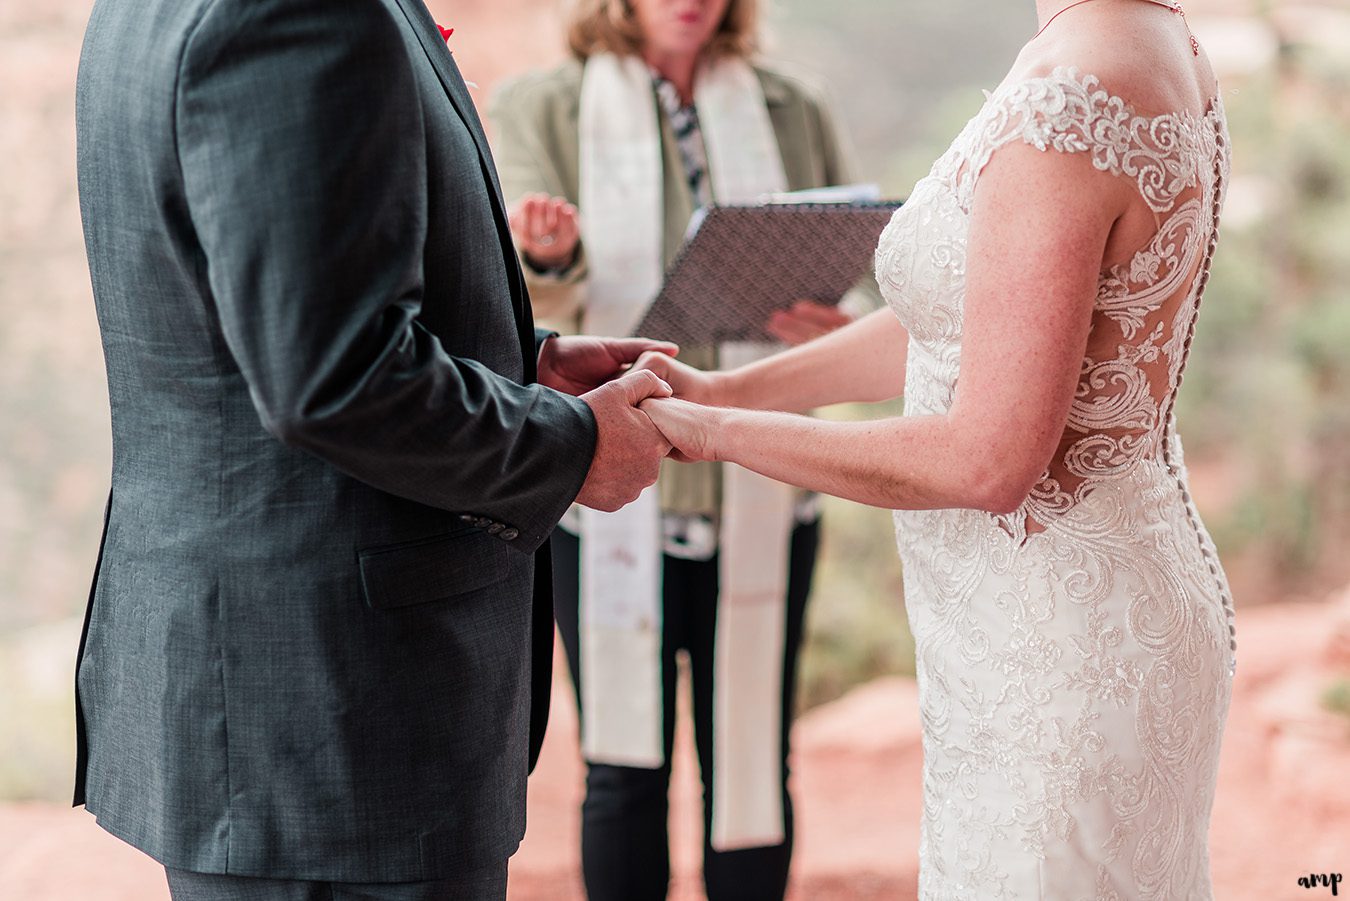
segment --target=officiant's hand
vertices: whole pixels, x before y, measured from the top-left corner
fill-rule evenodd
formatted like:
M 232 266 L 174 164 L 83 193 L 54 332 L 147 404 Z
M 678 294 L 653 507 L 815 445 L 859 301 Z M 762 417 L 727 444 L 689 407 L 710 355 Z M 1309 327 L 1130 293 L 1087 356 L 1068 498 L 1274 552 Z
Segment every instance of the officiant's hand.
M 678 353 L 678 346 L 672 343 L 639 338 L 616 339 L 585 336 L 548 338 L 542 345 L 538 362 L 539 382 L 548 387 L 575 396 L 580 396 L 619 376 L 645 354 L 670 358 Z
M 670 386 L 649 370 L 631 372 L 580 397 L 591 409 L 597 424 L 597 443 L 590 469 L 576 502 L 604 512 L 612 512 L 635 500 L 643 489 L 655 483 L 660 470 L 661 461 L 670 453 L 671 445 L 639 406 L 648 399 L 670 397 Z
M 829 333 L 854 321 L 852 317 L 835 307 L 804 299 L 796 302 L 790 307 L 774 312 L 765 326 L 767 332 L 785 343 L 795 346 Z
M 532 267 L 540 271 L 568 266 L 574 258 L 580 238 L 577 208 L 564 199 L 543 194 L 529 194 L 521 198 L 509 213 L 510 228 L 520 250 Z
M 640 407 L 672 447 L 670 457 L 681 462 L 693 462 L 714 461 L 718 459 L 716 439 L 727 416 L 735 413 L 722 408 L 704 406 L 683 400 L 654 398 L 643 401 Z

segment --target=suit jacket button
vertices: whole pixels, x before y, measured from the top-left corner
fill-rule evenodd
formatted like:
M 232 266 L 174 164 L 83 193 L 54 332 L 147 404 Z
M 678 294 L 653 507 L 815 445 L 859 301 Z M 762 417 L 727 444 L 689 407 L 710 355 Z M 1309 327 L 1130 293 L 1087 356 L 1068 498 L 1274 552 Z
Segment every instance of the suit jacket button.
M 519 536 L 519 530 L 512 528 L 505 528 L 500 534 L 500 538 L 506 541 L 511 541 L 515 539 Z
M 500 523 L 494 523 L 487 528 L 488 535 L 497 535 L 503 531 L 506 527 Z

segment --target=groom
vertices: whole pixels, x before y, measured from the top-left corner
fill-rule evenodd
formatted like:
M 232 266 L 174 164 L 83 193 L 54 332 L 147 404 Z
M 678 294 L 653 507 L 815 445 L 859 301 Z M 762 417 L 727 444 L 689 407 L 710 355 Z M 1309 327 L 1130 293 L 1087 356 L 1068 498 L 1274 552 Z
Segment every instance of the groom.
M 165 864 L 175 899 L 501 899 L 508 861 L 524 833 L 525 786 L 546 723 L 552 640 L 546 536 L 573 501 L 612 511 L 652 482 L 669 447 L 636 405 L 669 389 L 649 371 L 614 378 L 654 342 L 556 338 L 534 331 L 485 137 L 457 69 L 422 0 L 97 0 L 81 58 L 77 111 L 79 187 L 91 273 L 108 369 L 114 440 L 112 493 L 77 671 L 79 752 L 76 795 L 107 829 Z

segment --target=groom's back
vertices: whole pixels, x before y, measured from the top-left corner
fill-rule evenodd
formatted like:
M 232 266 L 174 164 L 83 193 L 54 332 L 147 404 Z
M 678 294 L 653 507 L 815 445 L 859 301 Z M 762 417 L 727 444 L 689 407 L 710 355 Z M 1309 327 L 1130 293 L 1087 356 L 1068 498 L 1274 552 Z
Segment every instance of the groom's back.
M 221 542 L 240 537 L 239 528 L 267 530 L 269 553 L 291 558 L 321 556 L 328 525 L 313 530 L 278 529 L 277 505 L 299 489 L 314 502 L 352 481 L 303 451 L 284 445 L 264 426 L 240 367 L 229 349 L 212 294 L 209 261 L 200 243 L 186 193 L 177 131 L 179 72 L 194 29 L 211 0 L 133 2 L 100 0 L 93 11 L 82 55 L 77 91 L 77 161 L 80 202 L 94 294 L 107 367 L 113 431 L 115 503 L 143 542 L 170 541 L 177 546 L 225 552 Z M 216 152 L 227 156 L 234 148 L 223 145 Z
M 205 2 L 132 3 L 104 0 L 94 7 L 81 60 L 77 92 L 77 159 L 80 201 L 95 301 L 102 333 L 113 415 L 115 470 L 119 502 L 134 500 L 159 514 L 173 512 L 195 518 L 217 502 L 218 481 L 204 478 L 200 468 L 212 442 L 218 447 L 219 431 L 207 425 L 219 421 L 230 381 L 247 396 L 237 368 L 232 365 L 210 302 L 205 258 L 196 240 L 178 162 L 175 125 L 177 73 L 185 42 Z

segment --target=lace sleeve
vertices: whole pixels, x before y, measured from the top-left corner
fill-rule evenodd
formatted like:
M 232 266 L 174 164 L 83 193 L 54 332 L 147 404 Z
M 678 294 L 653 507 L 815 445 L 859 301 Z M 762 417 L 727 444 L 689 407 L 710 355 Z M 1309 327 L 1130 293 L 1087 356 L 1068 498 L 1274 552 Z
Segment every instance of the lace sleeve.
M 1147 117 L 1136 114 L 1124 100 L 1103 89 L 1096 76 L 1083 75 L 1073 68 L 1057 68 L 1050 74 L 1007 85 L 995 92 L 963 137 L 959 169 L 955 177 L 957 196 L 964 210 L 969 210 L 979 176 L 997 150 L 1018 141 L 1044 151 L 1090 154 L 1094 166 L 1101 171 L 1134 179 L 1145 201 L 1156 214 L 1171 211 L 1180 195 L 1197 186 L 1197 161 L 1208 153 L 1191 118 L 1182 114 Z

